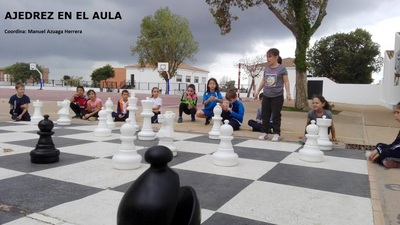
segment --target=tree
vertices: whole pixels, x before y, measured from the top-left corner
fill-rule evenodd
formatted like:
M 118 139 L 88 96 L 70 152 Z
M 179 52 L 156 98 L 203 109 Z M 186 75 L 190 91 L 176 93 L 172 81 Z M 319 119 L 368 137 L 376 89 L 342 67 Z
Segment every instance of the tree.
M 171 13 L 168 7 L 159 9 L 155 12 L 154 16 L 147 16 L 143 18 L 141 25 L 141 33 L 136 42 L 136 46 L 131 47 L 132 54 L 139 54 L 138 62 L 143 68 L 146 64 L 157 68 L 158 62 L 168 62 L 168 72 L 163 72 L 159 75 L 166 80 L 167 90 L 166 94 L 169 94 L 169 79 L 175 76 L 179 65 L 186 59 L 194 61 L 194 54 L 198 52 L 198 44 L 195 40 L 190 29 L 188 20 L 176 14 Z
M 35 82 L 40 80 L 40 75 L 38 71 L 34 70 L 30 70 L 30 63 L 18 62 L 14 64 L 5 68 L 4 70 L 5 74 L 10 74 L 13 78 L 14 81 L 17 82 L 19 81 L 25 83 L 28 79 L 32 78 Z M 39 66 L 36 67 L 42 72 L 42 68 Z
M 99 82 L 102 80 L 107 80 L 108 78 L 112 78 L 115 76 L 115 72 L 112 66 L 108 64 L 106 66 L 99 68 L 95 69 L 90 76 L 91 76 L 92 81 Z
M 296 66 L 296 92 L 295 107 L 298 109 L 302 109 L 306 110 L 309 108 L 307 98 L 307 78 L 306 74 L 307 70 L 306 57 L 306 53 L 309 43 L 311 37 L 319 27 L 326 14 L 326 8 L 329 0 L 244 0 L 205 0 L 212 7 L 210 11 L 215 19 L 216 24 L 220 27 L 222 36 L 229 33 L 231 29 L 231 20 L 238 20 L 238 16 L 230 14 L 230 7 L 237 7 L 242 10 L 246 10 L 248 8 L 265 4 L 274 14 L 292 33 L 296 40 L 295 60 L 294 62 Z
M 254 93 L 255 91 L 255 78 L 259 76 L 264 69 L 264 65 L 265 57 L 264 55 L 258 55 L 260 56 L 248 57 L 244 58 L 239 61 L 241 68 L 243 68 L 246 75 L 247 73 L 248 77 L 252 79 L 251 84 L 247 93 L 247 97 L 249 97 L 252 89 Z
M 373 42 L 371 38 L 371 34 L 365 30 L 361 29 L 356 29 L 356 30 L 347 34 L 345 33 L 339 33 L 326 37 L 322 38 L 313 45 L 309 50 L 307 55 L 308 57 L 309 69 L 315 76 L 328 77 L 339 83 L 346 83 L 369 84 L 373 81 L 372 72 L 379 72 L 382 66 L 382 58 L 380 55 L 380 48 L 379 44 Z

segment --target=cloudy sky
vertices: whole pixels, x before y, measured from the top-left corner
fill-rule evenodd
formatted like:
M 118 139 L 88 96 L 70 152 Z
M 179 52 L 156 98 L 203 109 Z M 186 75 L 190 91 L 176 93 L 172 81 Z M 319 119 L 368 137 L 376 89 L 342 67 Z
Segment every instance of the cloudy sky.
M 291 33 L 268 9 L 265 5 L 238 12 L 239 20 L 233 23 L 231 32 L 224 36 L 220 36 L 220 31 L 209 11 L 209 7 L 204 0 L 137 0 L 133 1 L 123 0 L 114 1 L 96 0 L 87 0 L 83 1 L 73 0 L 0 0 L 0 68 L 19 62 L 35 62 L 50 69 L 50 79 L 60 79 L 63 75 L 80 76 L 87 80 L 94 69 L 109 64 L 115 67 L 137 64 L 137 57 L 130 54 L 130 47 L 134 45 L 140 33 L 140 24 L 144 16 L 152 15 L 159 8 L 168 6 L 172 12 L 187 18 L 194 37 L 199 44 L 200 49 L 195 57 L 197 61 L 185 63 L 211 72 L 209 75 L 218 79 L 226 76 L 237 79 L 237 70 L 234 66 L 241 58 L 264 54 L 269 48 L 274 47 L 280 49 L 282 58 L 294 57 L 295 41 Z M 363 28 L 372 34 L 373 41 L 380 44 L 382 55 L 385 50 L 393 50 L 395 32 L 400 32 L 400 2 L 391 0 L 331 0 L 328 5 L 327 14 L 318 30 L 312 38 L 311 45 L 319 38 L 341 32 L 348 32 L 353 31 L 357 28 Z M 11 19 L 5 17 L 9 12 L 40 12 L 54 12 L 53 20 Z M 5 30 L 18 30 L 25 30 L 29 29 L 82 30 L 83 34 L 6 34 Z M 113 19 L 118 11 L 123 19 L 92 20 L 93 12 L 110 12 Z M 72 12 L 72 19 L 57 19 L 57 12 Z M 76 18 L 76 12 L 85 12 L 89 19 L 83 20 Z M 381 73 L 373 76 L 379 81 Z

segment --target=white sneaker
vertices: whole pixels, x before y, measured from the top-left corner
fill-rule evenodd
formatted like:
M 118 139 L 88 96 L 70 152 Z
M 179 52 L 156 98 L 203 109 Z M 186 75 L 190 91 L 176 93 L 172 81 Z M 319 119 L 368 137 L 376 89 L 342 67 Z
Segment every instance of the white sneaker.
M 271 141 L 276 142 L 280 140 L 280 135 L 278 134 L 274 134 L 274 135 L 271 140 Z
M 268 134 L 266 133 L 261 133 L 261 135 L 257 138 L 260 140 L 267 140 Z

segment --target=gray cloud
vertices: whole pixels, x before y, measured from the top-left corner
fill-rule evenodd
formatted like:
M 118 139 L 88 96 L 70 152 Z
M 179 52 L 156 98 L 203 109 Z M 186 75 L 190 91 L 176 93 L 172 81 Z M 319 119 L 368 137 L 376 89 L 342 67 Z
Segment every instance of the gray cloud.
M 157 9 L 168 6 L 172 12 L 188 19 L 193 34 L 200 46 L 200 50 L 196 57 L 196 62 L 188 62 L 188 64 L 205 66 L 215 61 L 217 56 L 222 53 L 241 54 L 249 50 L 249 46 L 259 41 L 270 42 L 291 38 L 292 34 L 265 6 L 255 7 L 244 11 L 234 10 L 240 19 L 233 22 L 231 33 L 221 37 L 220 31 L 209 11 L 209 6 L 202 0 L 195 1 L 179 0 L 152 1 L 140 0 L 132 2 L 127 0 L 113 1 L 99 1 L 89 0 L 76 2 L 64 0 L 59 1 L 45 0 L 28 1 L 16 0 L 0 0 L 0 40 L 0 66 L 7 66 L 17 62 L 29 62 L 33 61 L 50 68 L 51 78 L 58 79 L 65 74 L 81 76 L 86 76 L 92 72 L 94 61 L 117 62 L 122 65 L 136 64 L 137 57 L 130 55 L 130 47 L 135 44 L 136 40 L 140 33 L 140 24 L 143 17 L 154 14 Z M 379 11 L 394 1 L 385 0 L 377 2 L 372 0 L 360 1 L 352 1 L 350 8 L 349 1 L 341 0 L 335 0 L 329 2 L 327 15 L 315 36 L 329 35 L 354 25 L 347 23 L 352 18 L 366 18 L 360 21 L 354 21 L 354 24 L 360 24 L 367 23 L 374 18 L 381 19 L 388 15 Z M 69 11 L 73 12 L 84 11 L 89 17 L 94 11 L 121 12 L 122 20 L 53 20 L 4 20 L 7 11 Z M 53 34 L 42 35 L 26 34 L 5 34 L 4 29 L 83 29 L 83 34 L 79 35 L 65 34 L 61 35 Z

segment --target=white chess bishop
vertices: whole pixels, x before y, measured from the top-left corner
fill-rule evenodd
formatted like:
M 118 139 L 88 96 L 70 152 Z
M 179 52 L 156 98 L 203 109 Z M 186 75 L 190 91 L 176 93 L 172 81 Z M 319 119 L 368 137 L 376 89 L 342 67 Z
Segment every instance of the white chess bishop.
M 107 121 L 107 113 L 104 108 L 105 107 L 102 107 L 98 114 L 99 114 L 98 120 L 99 120 L 97 128 L 95 128 L 94 132 L 94 136 L 98 137 L 102 137 L 111 136 L 111 129 L 108 128 Z
M 233 135 L 232 137 L 233 132 L 233 128 L 229 125 L 229 121 L 225 120 L 223 125 L 220 128 L 220 134 L 219 139 L 221 140 L 217 152 L 213 153 L 213 164 L 220 166 L 226 167 L 235 166 L 238 164 L 238 156 L 234 151 L 234 149 L 232 145 Z
M 36 124 L 42 120 L 43 118 L 41 111 L 42 105 L 43 107 L 43 102 L 42 102 L 38 100 L 37 101 L 32 103 L 34 108 L 34 112 L 32 116 L 31 117 L 31 123 Z
M 208 134 L 210 139 L 219 139 L 220 133 L 220 129 L 221 125 L 222 117 L 221 118 L 222 109 L 220 105 L 220 103 L 217 103 L 213 110 L 214 115 L 212 118 L 213 122 L 213 126 L 211 130 Z
M 310 124 L 306 127 L 307 134 L 305 135 L 307 138 L 306 142 L 303 147 L 303 148 L 299 150 L 299 158 L 304 161 L 313 162 L 322 162 L 323 160 L 324 153 L 320 150 L 320 148 L 318 144 L 318 137 L 319 127 L 315 124 L 315 120 L 312 120 Z
M 132 90 L 128 92 L 130 92 L 130 96 L 128 99 L 128 105 L 127 109 L 129 112 L 129 120 L 126 120 L 126 122 L 128 122 L 134 125 L 136 130 L 140 129 L 139 128 L 136 121 L 136 111 L 138 110 L 137 103 L 138 99 L 135 95 L 135 94 Z
M 330 140 L 329 137 L 328 130 L 332 123 L 332 119 L 327 119 L 325 115 L 324 114 L 322 118 L 317 118 L 317 125 L 319 126 L 319 130 L 318 134 L 319 136 L 318 141 L 318 145 L 319 145 L 321 150 L 332 150 L 333 144 Z
M 105 107 L 106 107 L 105 109 L 107 113 L 107 124 L 108 128 L 112 129 L 115 128 L 115 123 L 112 117 L 113 108 L 111 107 L 113 107 L 113 103 L 110 97 L 108 97 L 108 99 L 105 103 Z
M 130 123 L 126 123 L 121 126 L 120 130 L 121 134 L 120 138 L 122 142 L 118 150 L 118 153 L 112 157 L 112 163 L 114 168 L 123 170 L 136 169 L 141 166 L 142 156 L 138 154 L 134 142 L 136 138 L 135 134 L 136 130 L 135 126 Z
M 71 119 L 69 113 L 70 100 L 66 99 L 65 100 L 57 102 L 57 106 L 61 107 L 59 111 L 58 112 L 59 117 L 57 121 L 56 121 L 58 125 L 71 125 Z
M 156 136 L 159 140 L 159 141 L 158 145 L 162 145 L 168 147 L 172 152 L 174 157 L 175 156 L 177 155 L 177 148 L 174 142 L 174 137 L 175 137 L 173 125 L 174 123 L 175 113 L 171 111 L 166 111 L 165 114 L 159 114 L 158 117 L 158 121 L 162 121 L 162 125 L 160 129 L 157 133 Z

